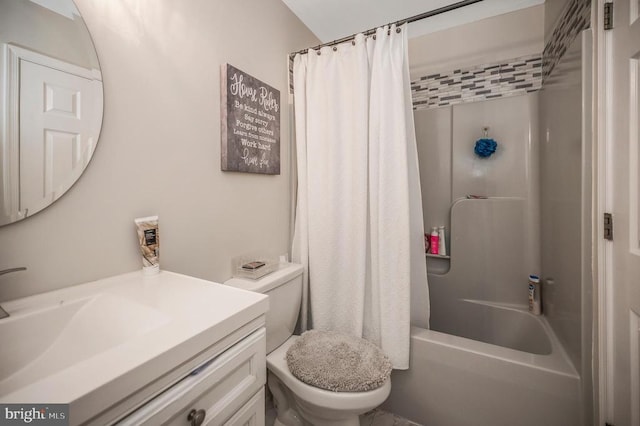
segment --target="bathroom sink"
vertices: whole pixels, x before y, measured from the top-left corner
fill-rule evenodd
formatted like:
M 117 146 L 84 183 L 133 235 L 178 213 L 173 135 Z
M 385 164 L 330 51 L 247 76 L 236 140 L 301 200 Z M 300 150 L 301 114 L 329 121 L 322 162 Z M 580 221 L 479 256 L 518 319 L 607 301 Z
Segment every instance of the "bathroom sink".
M 268 308 L 268 298 L 263 295 L 167 271 L 149 277 L 137 271 L 6 302 L 1 305 L 11 316 L 0 320 L 0 403 L 56 403 L 69 404 L 69 424 L 73 426 L 86 423 L 109 424 L 119 416 L 186 376 L 214 353 L 220 352 L 237 340 L 238 336 L 253 332 L 264 325 L 264 315 Z
M 157 328 L 169 321 L 168 316 L 156 310 L 122 297 L 106 294 L 100 294 L 95 296 L 77 300 L 61 301 L 54 305 L 20 312 L 0 321 L 0 335 L 3 341 L 12 343 L 0 345 L 0 395 L 7 393 L 69 367 Z

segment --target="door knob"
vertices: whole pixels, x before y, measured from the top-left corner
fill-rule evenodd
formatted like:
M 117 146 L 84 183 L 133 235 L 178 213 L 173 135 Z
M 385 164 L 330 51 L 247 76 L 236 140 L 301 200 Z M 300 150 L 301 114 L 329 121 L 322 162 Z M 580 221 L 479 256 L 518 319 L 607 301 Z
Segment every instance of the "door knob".
M 204 421 L 206 415 L 206 411 L 202 409 L 196 410 L 197 409 L 192 409 L 189 413 L 187 419 L 190 422 L 191 426 L 200 426 Z

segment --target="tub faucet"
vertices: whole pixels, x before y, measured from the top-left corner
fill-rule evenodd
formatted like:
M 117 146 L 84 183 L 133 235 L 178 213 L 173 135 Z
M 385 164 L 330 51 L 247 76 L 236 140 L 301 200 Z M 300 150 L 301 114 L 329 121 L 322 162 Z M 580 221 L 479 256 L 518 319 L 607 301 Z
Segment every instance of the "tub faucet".
M 23 271 L 27 269 L 26 267 L 19 267 L 15 268 L 11 268 L 3 270 L 0 270 L 0 276 L 6 274 L 14 272 Z M 0 305 L 0 319 L 5 318 L 9 316 L 9 312 L 8 314 Z

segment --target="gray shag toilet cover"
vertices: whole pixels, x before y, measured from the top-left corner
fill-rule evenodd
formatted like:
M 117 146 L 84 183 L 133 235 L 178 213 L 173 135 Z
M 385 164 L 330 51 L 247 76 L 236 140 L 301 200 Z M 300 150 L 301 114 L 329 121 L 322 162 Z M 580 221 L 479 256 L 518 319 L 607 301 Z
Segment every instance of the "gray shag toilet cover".
M 336 332 L 313 330 L 303 333 L 300 337 L 287 351 L 286 357 L 289 370 L 297 378 L 307 384 L 323 389 L 339 392 L 361 392 L 368 391 L 381 387 L 390 376 L 392 365 L 388 357 L 374 344 L 363 339 Z

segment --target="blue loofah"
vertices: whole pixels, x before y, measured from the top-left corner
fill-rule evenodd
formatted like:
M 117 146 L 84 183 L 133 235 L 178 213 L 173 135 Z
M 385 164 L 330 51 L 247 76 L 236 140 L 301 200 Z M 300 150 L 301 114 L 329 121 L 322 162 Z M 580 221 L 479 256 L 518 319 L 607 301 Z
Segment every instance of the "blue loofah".
M 491 156 L 495 152 L 497 147 L 497 143 L 495 140 L 487 138 L 483 138 L 476 141 L 474 151 L 478 156 L 485 158 Z

